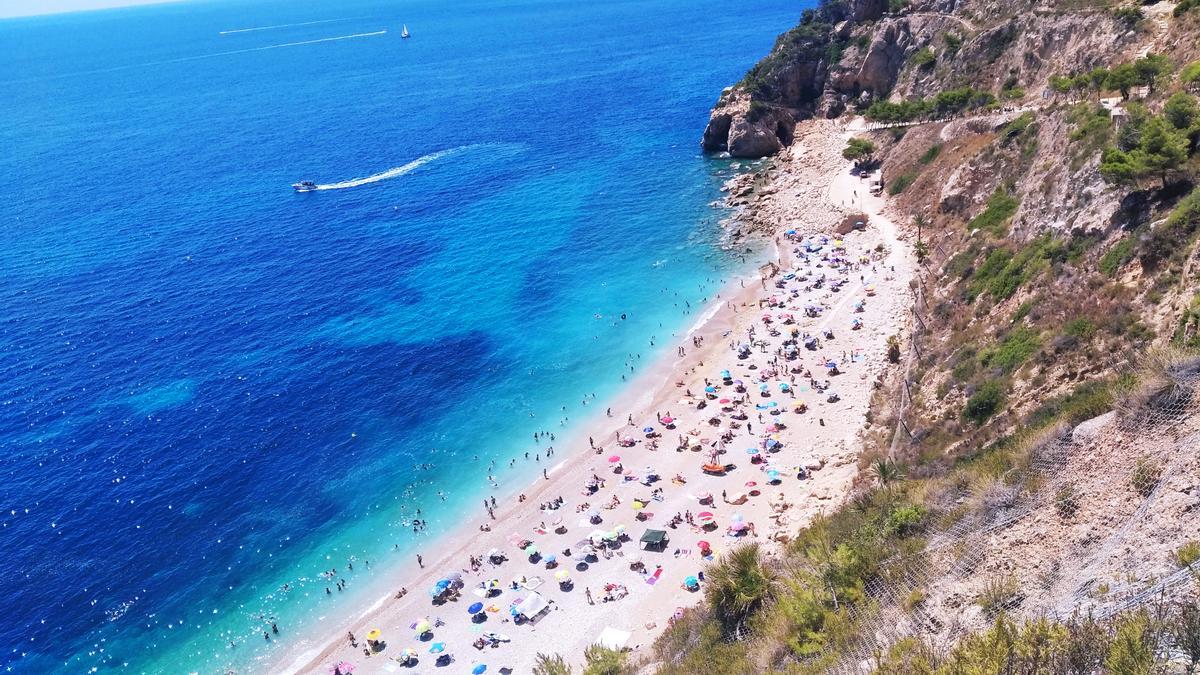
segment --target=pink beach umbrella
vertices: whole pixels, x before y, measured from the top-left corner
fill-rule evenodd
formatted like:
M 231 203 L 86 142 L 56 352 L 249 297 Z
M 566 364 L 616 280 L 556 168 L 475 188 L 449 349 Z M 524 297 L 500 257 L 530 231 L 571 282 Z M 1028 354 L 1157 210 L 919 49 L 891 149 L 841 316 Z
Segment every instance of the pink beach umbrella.
M 613 455 L 609 457 L 608 458 L 608 462 L 611 463 L 616 463 L 620 461 L 621 459 L 619 455 Z
M 331 666 L 331 672 L 337 675 L 348 675 L 355 670 L 355 666 L 353 663 L 343 660 Z

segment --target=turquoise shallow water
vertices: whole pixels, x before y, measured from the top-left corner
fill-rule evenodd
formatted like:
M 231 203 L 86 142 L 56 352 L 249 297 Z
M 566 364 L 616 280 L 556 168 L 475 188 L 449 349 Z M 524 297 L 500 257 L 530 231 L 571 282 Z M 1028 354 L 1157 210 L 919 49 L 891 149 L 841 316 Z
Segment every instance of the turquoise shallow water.
M 730 167 L 697 152 L 708 107 L 794 20 L 802 7 L 773 0 L 574 3 L 548 0 L 297 3 L 212 1 L 0 22 L 0 148 L 0 374 L 0 529 L 7 569 L 0 582 L 9 609 L 0 620 L 1 665 L 15 673 L 125 669 L 140 672 L 254 670 L 285 652 L 315 621 L 356 611 L 383 591 L 372 584 L 466 514 L 475 515 L 491 458 L 502 466 L 529 449 L 536 429 L 565 434 L 590 411 L 580 400 L 595 392 L 597 406 L 621 386 L 620 372 L 654 357 L 650 342 L 694 323 L 700 303 L 746 263 L 721 249 L 713 200 Z M 523 484 L 540 468 L 523 460 L 499 472 L 502 488 Z M 349 590 L 327 597 L 320 573 L 335 566 Z M 329 189 L 294 195 L 289 183 L 308 177 Z M 426 504 L 427 533 L 411 532 L 417 503 Z M 283 631 L 268 644 L 261 633 L 273 616 Z M 350 557 L 373 563 L 346 571 Z

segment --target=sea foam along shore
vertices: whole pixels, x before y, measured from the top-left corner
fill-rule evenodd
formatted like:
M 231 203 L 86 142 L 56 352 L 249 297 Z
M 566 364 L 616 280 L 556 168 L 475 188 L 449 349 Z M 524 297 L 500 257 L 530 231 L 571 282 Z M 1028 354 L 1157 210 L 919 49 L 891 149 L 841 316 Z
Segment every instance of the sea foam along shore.
M 602 639 L 632 649 L 634 657 L 650 658 L 648 647 L 677 611 L 702 601 L 704 581 L 690 590 L 685 582 L 741 541 L 755 541 L 772 550 L 825 509 L 844 499 L 857 471 L 860 438 L 874 385 L 885 365 L 886 339 L 907 330 L 909 283 L 915 264 L 881 198 L 870 194 L 865 180 L 851 174 L 839 151 L 860 125 L 813 119 L 797 126 L 796 142 L 774 162 L 778 171 L 769 191 L 753 205 L 757 219 L 775 221 L 778 276 L 736 281 L 714 301 L 712 317 L 675 341 L 679 348 L 639 376 L 611 405 L 612 416 L 597 415 L 572 438 L 558 441 L 568 452 L 517 499 L 498 502 L 494 521 L 485 514 L 444 539 L 439 551 L 425 553 L 423 570 L 414 565 L 399 571 L 393 586 L 408 593 L 380 599 L 348 625 L 324 626 L 271 672 L 327 673 L 342 660 L 356 665 L 355 672 L 396 672 L 410 648 L 421 671 L 435 663 L 443 646 L 461 669 L 484 665 L 491 671 L 531 672 L 538 653 L 556 653 L 581 664 L 585 647 Z M 549 603 L 536 622 L 513 622 L 510 608 L 536 593 Z M 831 231 L 846 214 L 860 210 L 870 215 L 867 230 L 849 233 L 839 247 Z M 435 606 L 428 591 L 444 577 L 461 577 L 461 597 Z M 671 541 L 661 553 L 640 551 L 639 539 L 646 528 L 666 530 Z M 623 531 L 622 542 L 595 547 L 597 555 L 584 562 L 574 559 L 591 546 L 591 535 Z M 720 476 L 701 470 L 719 447 L 718 463 L 732 466 Z M 805 252 L 802 243 L 826 232 L 830 238 L 820 252 Z M 369 630 L 381 630 L 380 643 L 369 647 L 364 640 Z M 495 566 L 486 557 L 495 548 L 509 559 Z M 413 626 L 427 618 L 433 630 L 418 636 Z M 815 351 L 804 348 L 804 334 L 821 341 Z M 517 547 L 527 540 L 539 550 L 533 557 Z M 485 593 L 480 585 L 496 579 L 499 592 Z M 597 477 L 605 483 L 592 494 L 585 486 Z M 478 601 L 485 609 L 473 618 L 467 608 Z M 829 375 L 825 363 L 836 360 L 840 374 Z M 795 358 L 787 358 L 789 341 L 798 343 Z M 671 528 L 676 513 L 689 517 Z M 709 512 L 716 526 L 701 526 Z M 559 508 L 540 508 L 562 497 Z M 838 291 L 830 287 L 834 279 L 845 281 Z M 742 342 L 754 346 L 739 355 Z M 821 308 L 808 317 L 804 307 Z

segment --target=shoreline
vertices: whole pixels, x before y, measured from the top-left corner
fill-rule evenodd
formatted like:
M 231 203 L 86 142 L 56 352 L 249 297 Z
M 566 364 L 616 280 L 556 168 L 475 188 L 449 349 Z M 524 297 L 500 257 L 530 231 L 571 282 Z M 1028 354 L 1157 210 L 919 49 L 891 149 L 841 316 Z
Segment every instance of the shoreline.
M 574 644 L 563 638 L 546 650 L 562 654 L 571 663 L 580 664 L 583 649 L 603 627 L 614 626 L 627 633 L 635 653 L 652 642 L 671 617 L 671 609 L 697 604 L 704 593 L 683 591 L 676 582 L 696 573 L 707 563 L 683 543 L 691 538 L 684 523 L 670 533 L 685 554 L 651 554 L 666 570 L 660 586 L 623 568 L 597 574 L 598 569 L 612 567 L 608 555 L 580 574 L 564 564 L 552 571 L 527 562 L 508 540 L 514 537 L 532 539 L 547 552 L 570 547 L 594 528 L 575 509 L 581 502 L 600 503 L 610 493 L 622 500 L 600 527 L 627 526 L 634 539 L 611 556 L 638 555 L 636 539 L 643 528 L 663 528 L 670 513 L 704 509 L 690 492 L 713 492 L 712 509 L 723 526 L 734 513 L 761 524 L 752 534 L 768 547 L 780 544 L 815 515 L 844 498 L 857 471 L 858 440 L 882 357 L 886 336 L 907 329 L 907 284 L 911 274 L 911 256 L 900 244 L 896 228 L 884 214 L 887 202 L 866 192 L 863 180 L 849 176 L 839 150 L 854 128 L 820 119 L 798 124 L 796 143 L 773 165 L 779 172 L 743 216 L 775 221 L 771 232 L 762 232 L 774 249 L 766 257 L 784 273 L 793 267 L 792 244 L 781 248 L 783 230 L 793 226 L 808 234 L 831 232 L 844 212 L 845 198 L 852 193 L 872 215 L 869 229 L 844 236 L 866 255 L 877 241 L 887 247 L 886 265 L 900 265 L 899 273 L 871 278 L 888 302 L 870 301 L 867 329 L 838 341 L 850 342 L 849 359 L 837 385 L 842 400 L 828 405 L 805 394 L 810 413 L 787 416 L 787 426 L 775 433 L 785 449 L 768 460 L 771 467 L 806 469 L 811 477 L 801 483 L 788 476 L 779 487 L 763 485 L 754 500 L 731 510 L 714 493 L 740 487 L 753 467 L 738 450 L 728 450 L 723 462 L 737 461 L 736 478 L 715 478 L 696 472 L 698 445 L 689 452 L 675 448 L 675 436 L 694 426 L 699 438 L 702 421 L 717 412 L 677 411 L 692 404 L 682 394 L 703 392 L 703 376 L 728 367 L 730 348 L 748 326 L 757 326 L 762 297 L 778 293 L 761 274 L 736 278 L 726 284 L 687 331 L 670 339 L 687 353 L 664 352 L 610 398 L 612 417 L 595 412 L 555 445 L 573 450 L 546 468 L 546 476 L 525 487 L 526 504 L 513 499 L 497 500 L 496 517 L 489 532 L 478 530 L 486 515 L 440 535 L 422 570 L 405 563 L 387 574 L 409 593 L 400 599 L 384 594 L 347 624 L 300 645 L 287 662 L 269 670 L 290 673 L 327 672 L 332 661 L 351 660 L 361 672 L 391 671 L 398 665 L 390 659 L 415 644 L 425 665 L 433 660 L 414 637 L 404 637 L 409 623 L 422 616 L 445 618 L 447 626 L 435 628 L 435 640 L 447 643 L 459 661 L 501 663 L 527 673 L 538 646 L 521 639 L 477 652 L 469 644 L 478 630 L 466 624 L 463 608 L 475 599 L 467 595 L 481 578 L 507 579 L 537 575 L 550 582 L 537 589 L 554 607 L 544 622 L 572 621 Z M 653 489 L 629 480 L 585 498 L 577 486 L 594 475 L 618 482 L 604 459 L 611 453 L 629 457 L 630 471 L 646 462 L 660 470 L 664 497 L 647 523 L 637 523 L 627 503 Z M 451 571 L 459 571 L 466 581 L 462 608 L 455 602 L 431 608 L 425 590 Z M 797 322 L 806 331 L 820 331 L 847 317 L 851 299 L 866 299 L 864 284 L 833 299 L 819 320 Z M 360 637 L 373 627 L 382 629 L 386 648 L 368 656 L 348 646 L 344 629 Z M 596 582 L 629 588 L 629 595 L 604 607 L 590 602 Z M 479 573 L 463 566 L 469 557 L 496 547 L 510 556 L 500 567 L 485 563 Z M 485 622 L 487 631 L 536 632 L 538 627 L 512 625 L 499 610 Z M 589 596 L 589 604 L 582 605 L 579 588 L 560 592 L 552 575 L 566 569 Z M 639 439 L 633 448 L 616 448 L 613 433 L 626 429 Z M 656 451 L 638 431 L 648 423 L 664 434 Z M 680 420 L 676 430 L 661 429 L 652 421 L 665 411 Z M 701 537 L 716 541 L 715 558 L 728 542 L 718 533 L 691 528 Z M 565 504 L 559 511 L 544 512 L 533 506 L 561 496 Z M 514 595 L 506 585 L 504 595 L 490 602 L 504 607 Z M 590 436 L 598 440 L 595 453 L 577 446 Z M 761 412 L 747 419 L 746 429 L 764 420 Z M 760 440 L 752 432 L 748 440 L 729 440 L 735 446 Z M 764 361 L 757 353 L 736 368 Z M 692 336 L 705 338 L 701 348 L 690 347 Z M 552 528 L 560 523 L 568 533 L 555 537 Z M 791 398 L 809 389 L 795 386 L 794 374 Z M 728 435 L 741 434 L 740 425 L 732 423 Z M 686 478 L 686 483 L 673 485 L 672 474 Z M 629 625 L 633 615 L 642 623 Z

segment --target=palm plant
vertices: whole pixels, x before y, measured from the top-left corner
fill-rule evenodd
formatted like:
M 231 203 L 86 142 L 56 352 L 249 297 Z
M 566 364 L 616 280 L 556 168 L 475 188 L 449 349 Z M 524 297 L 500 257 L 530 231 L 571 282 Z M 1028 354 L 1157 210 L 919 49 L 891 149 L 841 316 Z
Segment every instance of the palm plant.
M 905 475 L 901 467 L 891 459 L 882 458 L 874 461 L 871 465 L 871 474 L 874 478 L 880 487 L 887 487 L 892 484 L 900 481 L 904 479 Z
M 722 617 L 728 628 L 735 628 L 773 596 L 777 582 L 777 574 L 763 563 L 758 544 L 752 543 L 733 549 L 707 572 L 707 598 L 716 615 Z

